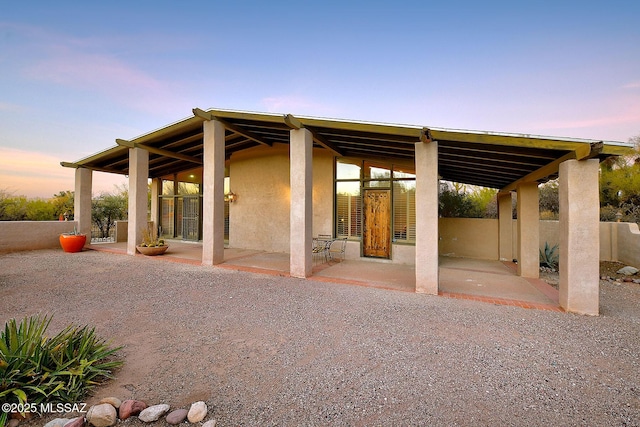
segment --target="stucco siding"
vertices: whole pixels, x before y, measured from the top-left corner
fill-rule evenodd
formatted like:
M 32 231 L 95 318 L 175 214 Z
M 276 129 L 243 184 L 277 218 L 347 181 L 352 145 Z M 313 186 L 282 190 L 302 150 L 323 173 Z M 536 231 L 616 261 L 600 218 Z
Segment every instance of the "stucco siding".
M 443 256 L 466 257 L 481 259 L 490 259 L 495 260 L 499 259 L 499 249 L 498 220 L 469 218 L 439 218 L 439 254 Z
M 0 253 L 5 252 L 42 249 L 60 248 L 59 235 L 64 233 L 72 232 L 77 225 L 77 222 L 54 221 L 0 221 Z
M 229 246 L 234 247 L 288 253 L 290 248 L 290 169 L 288 145 L 277 144 L 272 147 L 259 147 L 234 154 L 230 160 L 229 166 L 230 188 L 237 196 L 237 200 L 230 205 L 229 222 Z M 313 235 L 322 234 L 332 234 L 333 207 L 333 157 L 314 149 L 313 166 Z

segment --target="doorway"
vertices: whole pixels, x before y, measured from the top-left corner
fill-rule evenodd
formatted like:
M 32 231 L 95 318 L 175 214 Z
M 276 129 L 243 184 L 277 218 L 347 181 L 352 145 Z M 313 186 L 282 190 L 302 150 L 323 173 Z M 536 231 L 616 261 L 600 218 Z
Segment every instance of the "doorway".
M 388 189 L 365 189 L 363 196 L 363 233 L 362 244 L 363 256 L 368 257 L 386 258 L 389 259 L 391 255 L 391 191 Z
M 196 196 L 183 196 L 182 223 L 182 239 L 190 241 L 198 241 L 200 232 L 200 197 L 196 195 Z

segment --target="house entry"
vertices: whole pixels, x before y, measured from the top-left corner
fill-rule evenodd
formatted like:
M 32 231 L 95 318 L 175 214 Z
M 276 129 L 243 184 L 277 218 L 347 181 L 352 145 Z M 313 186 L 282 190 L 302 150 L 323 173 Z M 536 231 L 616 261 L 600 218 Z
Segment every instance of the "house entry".
M 390 258 L 391 238 L 391 193 L 389 189 L 365 189 L 363 200 L 363 236 L 362 240 L 363 250 L 363 255 L 369 257 Z

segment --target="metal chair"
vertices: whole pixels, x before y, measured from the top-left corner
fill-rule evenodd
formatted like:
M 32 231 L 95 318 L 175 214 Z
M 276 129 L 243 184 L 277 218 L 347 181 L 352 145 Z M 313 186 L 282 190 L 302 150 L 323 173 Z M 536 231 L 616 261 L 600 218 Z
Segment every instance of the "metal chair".
M 314 262 L 322 257 L 324 260 L 324 262 L 328 262 L 331 258 L 329 250 L 333 241 L 332 236 L 328 235 L 318 235 L 318 237 L 313 239 L 312 254 Z
M 328 249 L 329 260 L 333 260 L 335 255 L 339 258 L 341 262 L 344 261 L 345 253 L 346 248 L 347 238 L 340 238 L 332 241 Z

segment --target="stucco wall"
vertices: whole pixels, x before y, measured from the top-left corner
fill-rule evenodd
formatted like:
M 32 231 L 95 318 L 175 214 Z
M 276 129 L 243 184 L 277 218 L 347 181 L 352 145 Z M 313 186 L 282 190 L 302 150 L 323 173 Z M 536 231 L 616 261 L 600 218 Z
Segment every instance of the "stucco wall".
M 464 218 L 439 218 L 439 254 L 443 256 L 465 257 L 483 259 L 499 259 L 499 248 L 498 221 L 490 219 Z
M 290 210 L 289 152 L 288 145 L 276 144 L 272 147 L 259 147 L 232 154 L 229 165 L 230 188 L 237 196 L 237 200 L 230 205 L 229 224 L 229 245 L 233 247 L 255 249 L 276 252 L 289 252 L 290 248 Z M 313 150 L 313 235 L 322 234 L 331 234 L 333 214 L 333 157 L 320 150 Z
M 60 233 L 73 232 L 74 226 L 77 227 L 77 222 L 73 221 L 68 222 L 62 221 L 0 221 L 0 253 L 4 252 L 41 249 L 60 248 L 59 237 Z
M 640 268 L 640 231 L 637 223 L 618 223 L 614 225 L 617 229 L 617 255 L 618 261 Z

